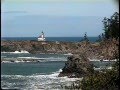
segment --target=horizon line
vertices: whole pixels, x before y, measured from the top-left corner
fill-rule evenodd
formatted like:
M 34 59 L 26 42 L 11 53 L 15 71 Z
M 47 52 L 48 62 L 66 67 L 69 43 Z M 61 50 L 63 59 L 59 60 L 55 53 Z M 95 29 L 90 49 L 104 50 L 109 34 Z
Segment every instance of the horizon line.
M 1 37 L 1 38 L 27 38 L 27 37 Z M 71 37 L 84 37 L 84 36 L 71 36 Z M 58 37 L 70 37 L 70 36 L 58 36 Z M 87 36 L 87 37 L 98 37 L 98 36 Z M 49 36 L 49 37 L 56 37 L 56 36 Z M 36 38 L 38 37 L 32 36 Z M 46 38 L 48 38 L 46 37 Z M 29 38 L 29 37 L 28 37 Z

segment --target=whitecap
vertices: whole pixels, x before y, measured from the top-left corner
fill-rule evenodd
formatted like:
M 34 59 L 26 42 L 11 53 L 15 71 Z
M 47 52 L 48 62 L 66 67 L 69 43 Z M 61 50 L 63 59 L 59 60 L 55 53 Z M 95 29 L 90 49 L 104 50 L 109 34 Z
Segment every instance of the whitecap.
M 2 52 L 0 53 L 5 53 L 18 54 L 29 54 L 29 52 L 25 50 L 22 50 L 20 51 L 8 52 Z
M 14 82 L 9 86 L 12 87 L 14 86 L 14 88 L 17 84 L 18 86 L 20 85 L 24 85 L 26 86 L 22 87 L 23 88 L 19 87 L 16 88 L 20 88 L 24 90 L 28 89 L 31 90 L 35 90 L 39 89 L 37 90 L 44 89 L 60 89 L 61 87 L 61 85 L 65 85 L 66 84 L 77 80 L 81 80 L 83 78 L 69 78 L 65 76 L 66 77 L 58 77 L 59 73 L 63 70 L 61 69 L 57 71 L 52 73 L 53 74 L 43 75 L 42 74 L 30 75 L 26 76 L 22 75 L 3 75 L 0 77 L 4 78 L 2 77 L 6 78 L 4 77 L 9 78 L 12 80 L 17 80 L 16 84 L 14 84 Z M 19 81 L 19 79 L 21 82 L 21 80 L 24 82 L 20 83 Z M 3 83 L 2 81 L 2 85 L 3 87 Z M 9 84 L 8 82 L 7 84 Z
M 1 61 L 1 63 L 11 63 L 11 61 Z
M 19 59 L 32 59 L 42 61 L 40 60 L 49 61 L 67 61 L 67 59 L 65 58 L 54 58 L 52 57 L 48 58 L 44 58 L 32 57 L 16 57 Z
M 90 59 L 89 57 L 89 61 L 101 61 L 101 59 Z M 115 59 L 112 60 L 102 59 L 102 61 L 107 61 L 105 62 L 112 61 L 118 61 Z
M 63 54 L 69 56 L 74 55 L 71 53 L 66 53 L 68 54 Z

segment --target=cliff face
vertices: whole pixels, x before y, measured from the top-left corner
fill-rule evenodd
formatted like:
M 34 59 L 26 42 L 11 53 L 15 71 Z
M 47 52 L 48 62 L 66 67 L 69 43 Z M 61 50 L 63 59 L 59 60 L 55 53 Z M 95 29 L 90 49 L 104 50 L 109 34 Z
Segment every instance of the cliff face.
M 109 40 L 102 42 L 99 43 L 95 42 L 97 43 L 83 42 L 85 41 L 81 42 L 75 42 L 77 43 L 68 42 L 46 42 L 30 41 L 1 41 L 1 51 L 13 51 L 13 52 L 17 50 L 26 50 L 31 53 L 69 53 L 78 54 L 83 53 L 87 57 L 93 59 L 93 58 L 96 59 L 115 59 L 115 55 L 119 53 L 118 52 L 119 41 L 114 40 L 110 41 Z

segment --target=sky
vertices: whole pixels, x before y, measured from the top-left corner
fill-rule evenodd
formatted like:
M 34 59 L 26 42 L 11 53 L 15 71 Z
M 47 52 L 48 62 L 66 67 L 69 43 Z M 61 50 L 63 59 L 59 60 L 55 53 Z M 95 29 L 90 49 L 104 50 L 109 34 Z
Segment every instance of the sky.
M 1 11 L 2 11 L 1 16 L 1 36 L 4 37 L 37 37 L 41 34 L 42 30 L 44 32 L 46 37 L 82 37 L 85 33 L 86 31 L 88 36 L 97 36 L 102 33 L 103 33 L 103 25 L 102 21 L 104 17 L 110 17 L 114 12 L 118 11 L 118 7 L 116 3 L 112 0 L 2 0 Z

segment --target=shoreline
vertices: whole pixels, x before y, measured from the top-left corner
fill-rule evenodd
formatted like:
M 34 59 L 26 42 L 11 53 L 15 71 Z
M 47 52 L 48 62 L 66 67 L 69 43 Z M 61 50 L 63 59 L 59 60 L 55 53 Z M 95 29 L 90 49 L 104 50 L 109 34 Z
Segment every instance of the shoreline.
M 91 58 L 108 60 L 112 60 L 115 59 L 114 53 L 118 53 L 118 46 L 116 45 L 119 45 L 119 41 L 113 40 L 105 40 L 107 41 L 97 42 L 93 42 L 95 43 L 85 41 L 79 42 L 50 42 L 44 41 L 46 42 L 30 41 L 1 41 L 1 52 L 4 53 L 8 52 L 12 53 L 16 53 L 15 51 L 17 51 L 17 53 L 21 53 L 20 51 L 23 50 L 27 55 L 27 53 L 36 54 L 62 54 L 71 55 L 84 54 L 87 56 L 85 57 Z
M 116 42 L 112 41 L 114 42 L 105 41 L 107 42 L 97 42 L 93 43 L 89 42 L 82 42 L 72 43 L 64 42 L 60 43 L 52 42 L 53 43 L 33 42 L 35 41 L 29 42 L 22 41 L 20 42 L 2 42 L 2 47 L 6 47 L 2 49 L 4 50 L 7 48 L 9 48 L 9 51 L 8 49 L 5 51 L 4 52 L 2 51 L 3 54 L 7 53 L 14 54 L 62 54 L 66 56 L 67 55 L 71 57 L 71 56 L 75 56 L 76 57 L 70 60 L 70 58 L 63 62 L 67 62 L 61 72 L 60 71 L 56 78 L 61 78 L 66 79 L 66 77 L 70 80 L 76 78 L 74 79 L 81 79 L 77 84 L 77 81 L 79 80 L 76 80 L 68 84 L 62 85 L 63 88 L 67 87 L 65 86 L 69 87 L 74 84 L 75 86 L 80 82 L 83 80 L 80 78 L 86 77 L 85 76 L 90 73 L 85 71 L 89 66 L 89 63 L 87 62 L 101 62 L 99 63 L 106 62 L 115 62 L 117 61 L 114 56 L 114 52 L 118 51 L 117 50 Z M 8 60 L 3 59 L 1 60 L 1 64 L 3 63 L 4 66 L 4 63 L 12 63 L 16 64 L 23 63 L 36 63 L 47 62 L 50 60 L 44 60 L 48 58 L 39 58 L 33 57 L 35 58 L 27 57 L 21 57 L 13 60 L 12 58 Z M 105 67 L 107 68 L 97 66 L 99 67 L 94 66 L 93 70 L 98 71 L 98 72 L 103 70 L 104 72 L 104 69 L 108 69 L 110 70 L 113 68 L 110 66 Z M 28 53 L 22 53 L 20 52 L 22 50 L 28 51 L 26 52 Z M 85 56 L 85 58 L 81 58 L 81 56 Z M 57 59 L 55 62 L 58 61 L 62 61 Z M 69 72 L 69 70 L 72 70 L 73 68 L 73 71 Z M 3 56 L 3 58 L 7 58 L 5 57 Z M 16 52 L 14 51 L 20 51 Z M 33 51 L 35 52 L 30 52 Z M 52 57 L 51 59 L 53 59 Z
M 18 62 L 16 61 L 21 62 L 42 62 L 42 60 L 45 60 L 47 62 L 48 61 L 65 61 L 66 63 L 67 59 L 65 60 L 64 60 L 61 58 L 44 58 L 30 57 L 18 57 L 16 58 L 1 58 L 1 63 L 4 62 L 8 62 L 6 61 L 11 62 Z M 101 59 L 87 59 L 91 62 L 95 62 L 95 61 L 99 62 L 116 62 L 117 60 L 118 59 L 108 60 L 104 60 L 104 59 L 101 61 Z M 52 60 L 52 59 L 53 59 L 54 60 Z

